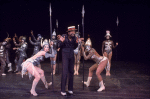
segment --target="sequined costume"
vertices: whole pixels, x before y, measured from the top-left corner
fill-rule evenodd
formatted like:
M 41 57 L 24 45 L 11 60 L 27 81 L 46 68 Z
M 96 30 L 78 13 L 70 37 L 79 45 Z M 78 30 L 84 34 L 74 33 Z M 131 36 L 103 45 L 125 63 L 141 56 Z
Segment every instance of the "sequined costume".
M 36 40 L 33 34 L 32 36 L 33 38 L 35 42 L 34 42 L 31 40 L 28 41 L 34 46 L 34 50 L 32 56 L 39 52 L 41 45 L 41 39 L 42 37 L 39 33 L 38 35 L 38 39 Z
M 5 40 L 4 42 L 0 42 L 0 57 L 1 69 L 1 73 L 0 74 L 3 74 L 4 73 L 6 64 L 4 58 L 5 60 L 5 47 L 7 44 L 7 42 Z
M 107 60 L 108 60 L 108 58 L 104 56 L 100 56 L 96 51 L 94 48 L 91 48 L 90 52 L 89 50 L 89 55 L 87 56 L 85 55 L 85 51 L 83 55 L 85 60 L 90 59 L 97 63 L 98 64 L 97 67 L 102 61 Z M 110 69 L 109 60 L 105 68 L 106 70 L 110 70 Z
M 106 52 L 108 55 L 111 51 L 112 53 L 112 48 L 115 48 L 117 46 L 114 46 L 114 44 L 112 40 L 105 40 L 104 42 L 103 40 L 102 47 L 102 53 Z

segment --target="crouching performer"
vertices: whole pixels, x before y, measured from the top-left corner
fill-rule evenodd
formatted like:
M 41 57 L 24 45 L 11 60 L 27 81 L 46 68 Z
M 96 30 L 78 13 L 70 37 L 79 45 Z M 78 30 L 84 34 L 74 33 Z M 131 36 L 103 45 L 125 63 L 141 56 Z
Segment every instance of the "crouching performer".
M 41 68 L 37 67 L 38 62 L 43 61 L 43 58 L 42 57 L 48 58 L 50 57 L 54 57 L 54 54 L 53 49 L 51 54 L 47 52 L 49 52 L 49 44 L 47 39 L 46 38 L 43 42 L 44 43 L 40 45 L 43 47 L 43 48 L 36 54 L 30 58 L 29 58 L 24 62 L 22 64 L 22 78 L 24 74 L 28 71 L 29 76 L 30 80 L 33 75 L 35 78 L 33 81 L 31 91 L 30 89 L 30 93 L 34 96 L 37 96 L 38 95 L 35 90 L 36 86 L 38 83 L 40 79 L 41 79 L 45 86 L 45 88 L 49 89 L 48 88 L 48 86 L 52 84 L 51 82 L 49 83 L 48 84 L 45 78 L 44 72 Z M 41 42 L 42 43 L 42 40 Z
M 105 90 L 105 86 L 104 86 L 102 77 L 101 74 L 100 76 L 101 72 L 105 69 L 103 68 L 108 69 L 110 68 L 109 62 L 107 58 L 108 57 L 102 56 L 100 56 L 96 51 L 93 47 L 92 49 L 92 46 L 90 38 L 88 38 L 85 44 L 85 51 L 84 53 L 84 48 L 82 45 L 81 47 L 84 58 L 86 60 L 90 59 L 96 62 L 96 63 L 89 68 L 89 73 L 88 77 L 87 82 L 84 82 L 84 84 L 88 87 L 90 84 L 91 78 L 92 80 L 93 71 L 96 70 L 96 74 L 99 81 L 99 84 L 100 88 L 96 91 L 100 91 Z M 86 55 L 87 54 L 89 55 Z

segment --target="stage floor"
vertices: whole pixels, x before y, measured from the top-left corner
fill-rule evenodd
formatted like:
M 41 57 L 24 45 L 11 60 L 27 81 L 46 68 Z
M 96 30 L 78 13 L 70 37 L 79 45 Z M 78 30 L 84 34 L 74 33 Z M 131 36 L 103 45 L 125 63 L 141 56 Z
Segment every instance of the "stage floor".
M 70 96 L 61 96 L 60 92 L 61 84 L 61 72 L 62 68 L 61 67 L 61 62 L 59 65 L 59 74 L 58 71 L 58 67 L 57 70 L 57 74 L 53 76 L 54 80 L 54 91 L 51 85 L 47 90 L 44 86 L 41 80 L 36 87 L 36 91 L 38 94 L 37 98 L 33 96 L 29 93 L 32 83 L 33 79 L 29 80 L 28 76 L 25 75 L 22 79 L 21 75 L 17 75 L 13 72 L 9 73 L 8 72 L 6 76 L 1 76 L 0 79 L 0 99 L 51 99 L 63 99 L 67 98 L 80 99 L 101 99 L 105 98 L 110 99 L 122 99 L 126 98 L 129 99 L 133 98 L 140 99 L 150 98 L 150 76 L 149 72 L 150 68 L 146 63 L 131 62 L 117 61 L 113 61 L 112 64 L 111 72 L 111 76 L 106 78 L 105 73 L 105 69 L 101 74 L 103 78 L 105 85 L 105 90 L 101 92 L 97 92 L 98 87 L 99 89 L 98 83 L 99 83 L 97 78 L 95 72 L 94 73 L 91 83 L 89 87 L 84 86 L 84 91 L 82 82 L 83 78 L 83 69 L 82 64 L 81 64 L 79 72 L 80 74 L 78 76 L 74 76 L 74 95 Z M 50 67 L 49 62 L 46 62 L 42 63 L 42 68 L 45 72 L 46 79 L 48 82 L 52 81 L 52 77 L 50 71 L 51 71 Z M 86 82 L 88 75 L 88 69 L 93 63 L 94 62 L 85 61 L 84 67 L 85 66 L 84 79 Z

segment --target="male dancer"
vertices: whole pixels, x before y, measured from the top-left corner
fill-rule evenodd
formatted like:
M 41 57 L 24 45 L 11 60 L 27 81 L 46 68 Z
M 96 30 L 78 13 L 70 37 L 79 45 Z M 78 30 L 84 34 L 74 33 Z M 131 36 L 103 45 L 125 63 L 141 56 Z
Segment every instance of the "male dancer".
M 59 40 L 58 43 L 58 47 L 60 48 L 61 46 L 62 50 L 62 71 L 61 86 L 61 95 L 65 96 L 66 95 L 67 95 L 65 91 L 65 88 L 67 79 L 68 77 L 68 92 L 69 94 L 73 94 L 73 84 L 74 68 L 74 49 L 76 45 L 77 47 L 78 41 L 81 42 L 81 39 L 77 39 L 75 36 L 75 26 L 70 26 L 69 28 L 68 26 L 68 30 L 67 32 L 69 33 L 65 34 L 61 35 L 63 36 L 59 35 L 57 36 Z M 66 76 L 68 75 L 69 77 Z M 69 76 L 68 74 L 69 72 Z

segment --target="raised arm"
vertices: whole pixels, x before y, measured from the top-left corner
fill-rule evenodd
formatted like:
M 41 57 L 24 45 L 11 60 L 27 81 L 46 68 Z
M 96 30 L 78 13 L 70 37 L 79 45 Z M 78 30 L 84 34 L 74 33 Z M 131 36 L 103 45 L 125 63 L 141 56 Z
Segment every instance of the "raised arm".
M 33 38 L 33 40 L 37 42 L 38 40 L 37 41 L 34 35 L 32 30 L 31 29 L 31 34 Z
M 21 45 L 21 43 L 17 44 L 15 38 L 13 36 L 13 44 L 14 42 L 15 46 L 20 47 Z
M 33 42 L 31 39 L 31 37 L 29 37 L 29 41 L 32 45 L 36 46 L 34 45 L 39 45 L 41 43 L 39 42 Z

